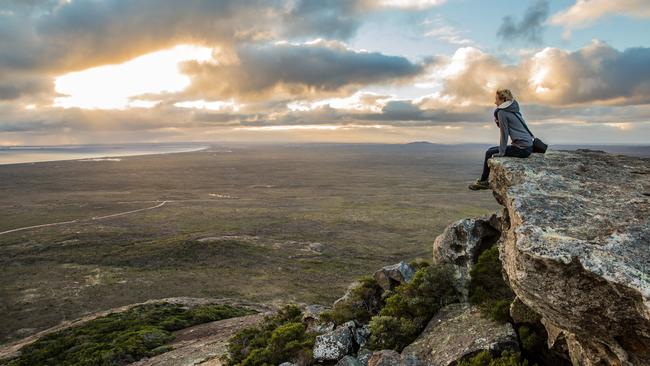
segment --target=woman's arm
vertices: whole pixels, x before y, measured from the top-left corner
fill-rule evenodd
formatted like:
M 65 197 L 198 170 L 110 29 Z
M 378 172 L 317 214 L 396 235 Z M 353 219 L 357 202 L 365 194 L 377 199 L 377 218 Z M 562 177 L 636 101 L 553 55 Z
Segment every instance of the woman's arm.
M 506 112 L 499 110 L 497 114 L 499 123 L 498 123 L 500 130 L 500 138 L 499 153 L 492 156 L 505 156 L 506 149 L 508 141 L 509 133 L 508 122 L 506 116 Z

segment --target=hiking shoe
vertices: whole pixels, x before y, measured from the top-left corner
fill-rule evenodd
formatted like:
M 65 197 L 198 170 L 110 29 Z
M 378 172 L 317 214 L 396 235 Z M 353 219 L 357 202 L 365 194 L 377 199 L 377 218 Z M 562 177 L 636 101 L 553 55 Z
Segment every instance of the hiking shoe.
M 489 189 L 490 187 L 488 180 L 482 181 L 478 179 L 477 180 L 477 181 L 469 186 L 469 189 L 472 190 L 480 190 Z

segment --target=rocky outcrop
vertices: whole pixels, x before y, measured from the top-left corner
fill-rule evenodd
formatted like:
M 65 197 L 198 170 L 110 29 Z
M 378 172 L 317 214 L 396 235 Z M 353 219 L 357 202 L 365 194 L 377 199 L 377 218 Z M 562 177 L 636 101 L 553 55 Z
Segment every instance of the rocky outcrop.
M 519 299 L 541 317 L 548 333 L 549 346 L 561 337 L 566 340 L 572 361 L 576 365 L 650 365 L 650 160 L 587 150 L 573 151 L 549 151 L 546 155 L 534 154 L 527 159 L 509 158 L 490 159 L 490 183 L 497 201 L 505 207 L 504 228 L 500 244 L 500 255 L 509 284 Z
M 451 304 L 440 310 L 431 320 L 425 329 L 416 340 L 402 351 L 402 357 L 406 360 L 417 360 L 417 365 L 445 366 L 455 364 L 456 361 L 467 358 L 485 350 L 497 355 L 504 351 L 518 351 L 518 340 L 513 327 L 508 323 L 499 324 L 494 321 L 483 316 L 477 308 L 466 304 Z
M 493 245 L 498 239 L 500 235 L 500 221 L 496 215 L 487 218 L 465 219 L 460 220 L 448 226 L 435 240 L 433 247 L 433 262 L 453 264 L 453 268 L 455 281 L 454 286 L 459 293 L 467 300 L 468 296 L 467 285 L 470 279 L 470 272 L 473 266 L 477 261 L 480 254 L 486 249 Z

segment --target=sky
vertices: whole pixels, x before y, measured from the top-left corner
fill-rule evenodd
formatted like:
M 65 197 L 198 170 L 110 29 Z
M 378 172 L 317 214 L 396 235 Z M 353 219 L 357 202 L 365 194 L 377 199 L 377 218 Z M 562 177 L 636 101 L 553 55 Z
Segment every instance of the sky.
M 650 0 L 337 0 L 0 0 L 0 146 L 192 141 L 213 142 L 313 142 L 400 143 L 423 140 L 438 143 L 498 143 L 499 133 L 492 116 L 496 89 L 511 88 L 533 133 L 550 144 L 649 144 L 650 131 Z

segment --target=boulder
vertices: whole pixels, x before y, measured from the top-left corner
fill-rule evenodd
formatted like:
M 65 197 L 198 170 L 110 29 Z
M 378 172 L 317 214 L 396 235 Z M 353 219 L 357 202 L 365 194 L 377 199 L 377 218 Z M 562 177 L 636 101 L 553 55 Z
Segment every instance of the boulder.
M 318 361 L 338 361 L 346 355 L 351 354 L 354 350 L 354 335 L 355 325 L 353 321 L 350 321 L 325 334 L 316 337 L 313 352 L 314 359 Z
M 361 366 L 367 366 L 370 358 L 372 357 L 373 351 L 370 350 L 366 348 L 360 348 L 357 354 L 357 359 L 359 362 Z
M 321 305 L 307 305 L 304 309 L 302 318 L 303 322 L 307 322 L 318 321 L 321 313 L 330 309 L 329 307 Z
M 297 364 L 289 362 L 285 362 L 283 363 L 282 363 L 278 366 L 298 366 Z
M 486 249 L 493 245 L 498 239 L 500 235 L 500 223 L 496 214 L 486 218 L 468 219 L 463 219 L 449 225 L 435 240 L 433 246 L 433 264 L 452 264 L 455 278 L 454 286 L 458 292 L 462 294 L 466 301 L 468 297 L 467 285 L 470 279 L 470 272 L 473 266 L 477 261 L 480 254 Z
M 357 359 L 357 358 L 347 355 L 346 355 L 336 363 L 336 366 L 361 366 L 361 364 Z
M 368 366 L 397 366 L 402 364 L 402 358 L 400 354 L 393 350 L 383 350 L 379 351 L 374 351 L 368 362 Z
M 402 352 L 403 359 L 415 364 L 438 366 L 446 366 L 485 350 L 498 354 L 507 350 L 518 351 L 518 342 L 516 333 L 509 323 L 500 324 L 483 316 L 478 308 L 464 304 L 452 304 L 443 308 L 434 316 L 425 329 L 413 343 L 404 348 Z
M 500 254 L 509 285 L 520 300 L 543 318 L 551 343 L 561 335 L 565 338 L 573 363 L 579 365 L 650 365 L 650 159 L 609 154 L 601 151 L 578 150 L 574 151 L 549 151 L 545 154 L 534 154 L 525 159 L 503 157 L 490 159 L 490 183 L 497 201 L 505 207 L 506 230 L 502 234 Z
M 303 311 L 302 321 L 307 327 L 308 331 L 313 331 L 319 333 L 324 333 L 330 331 L 334 329 L 334 323 L 322 323 L 320 319 L 320 315 L 325 311 L 330 310 L 330 308 L 325 306 L 319 305 L 306 305 Z
M 415 270 L 410 265 L 405 262 L 400 262 L 396 264 L 384 267 L 375 272 L 373 276 L 381 288 L 387 291 L 390 290 L 399 285 L 410 281 L 415 273 Z

